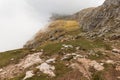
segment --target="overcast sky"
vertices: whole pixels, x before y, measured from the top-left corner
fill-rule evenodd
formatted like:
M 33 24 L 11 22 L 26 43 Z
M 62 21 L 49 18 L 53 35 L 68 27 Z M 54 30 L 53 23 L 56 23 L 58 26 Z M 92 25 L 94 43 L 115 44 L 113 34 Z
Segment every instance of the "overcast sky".
M 27 41 L 33 37 L 33 35 L 47 24 L 51 13 L 68 14 L 72 14 L 84 8 L 90 7 L 94 7 L 100 5 L 105 1 L 103 0 L 0 0 L 0 52 L 3 51 L 14 49 L 22 47 L 25 43 Z

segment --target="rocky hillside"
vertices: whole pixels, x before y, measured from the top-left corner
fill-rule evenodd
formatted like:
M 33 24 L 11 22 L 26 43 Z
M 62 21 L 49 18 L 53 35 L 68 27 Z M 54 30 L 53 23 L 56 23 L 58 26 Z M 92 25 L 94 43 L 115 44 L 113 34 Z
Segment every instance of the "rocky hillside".
M 106 0 L 103 5 L 93 9 L 92 8 L 90 12 L 84 15 L 80 21 L 81 26 L 83 30 L 88 31 L 93 31 L 95 32 L 94 35 L 101 37 L 103 36 L 112 38 L 113 39 L 117 39 L 119 38 L 120 40 L 120 0 Z
M 96 28 L 100 28 L 105 27 L 109 28 L 114 27 L 114 29 L 119 28 L 120 26 L 118 25 L 120 25 L 119 21 L 120 23 L 120 12 L 119 14 L 120 10 L 120 1 L 118 0 L 106 0 L 103 5 L 93 9 L 90 10 L 92 11 L 88 13 L 84 16 L 83 17 L 83 18 L 80 22 L 82 27 L 83 27 L 84 30 L 92 30 Z
M 13 50 L 0 53 L 0 80 L 120 80 L 120 13 L 120 0 L 106 0 L 103 5 L 100 6 L 95 8 L 91 8 L 85 9 L 72 15 L 64 16 L 60 16 L 56 15 L 51 18 L 53 21 L 49 24 L 47 29 L 43 30 L 41 30 L 36 34 L 34 39 L 27 42 L 22 49 Z
M 72 15 L 66 16 L 60 17 L 62 16 L 54 17 L 53 15 L 53 18 L 54 20 L 59 19 L 74 20 L 78 21 L 80 25 L 79 25 L 82 29 L 82 30 L 87 32 L 88 33 L 83 36 L 94 37 L 92 38 L 97 37 L 106 37 L 112 39 L 120 39 L 120 0 L 106 0 L 103 5 L 100 6 L 95 8 L 94 7 L 92 8 L 85 9 Z

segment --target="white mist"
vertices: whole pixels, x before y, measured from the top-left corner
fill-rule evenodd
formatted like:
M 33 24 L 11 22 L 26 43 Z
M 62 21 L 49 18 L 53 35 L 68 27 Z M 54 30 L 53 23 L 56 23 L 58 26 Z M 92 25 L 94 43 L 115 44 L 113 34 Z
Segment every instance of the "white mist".
M 0 52 L 13 49 L 21 48 L 25 43 L 27 41 L 32 38 L 33 35 L 47 24 L 51 13 L 67 14 L 71 14 L 76 12 L 84 8 L 95 6 L 97 6 L 103 3 L 104 0 L 69 0 L 0 0 Z

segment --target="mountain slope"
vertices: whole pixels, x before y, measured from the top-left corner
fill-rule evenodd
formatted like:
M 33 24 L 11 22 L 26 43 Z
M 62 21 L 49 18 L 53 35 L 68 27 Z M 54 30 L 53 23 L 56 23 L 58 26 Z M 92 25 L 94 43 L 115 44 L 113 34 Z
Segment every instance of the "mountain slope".
M 120 32 L 120 1 L 118 0 L 106 0 L 103 5 L 100 6 L 96 8 L 90 10 L 92 11 L 88 13 L 84 16 L 83 16 L 81 20 L 79 20 L 80 24 L 80 25 L 84 31 L 92 31 L 92 34 L 94 30 L 95 33 L 92 35 L 95 35 L 101 37 L 103 36 L 113 38 L 113 39 L 118 38 L 120 39 L 120 34 L 119 36 Z
M 24 45 L 23 49 L 19 49 L 0 53 L 0 80 L 120 80 L 120 35 L 119 37 L 120 29 L 120 20 L 119 22 L 120 16 L 120 0 L 106 0 L 103 5 L 100 6 L 95 8 L 91 8 L 85 9 L 72 15 L 62 16 L 54 16 L 50 19 L 54 20 L 49 24 L 47 29 L 43 30 L 40 30 L 35 36 L 35 38 L 29 41 Z
M 61 17 L 61 16 L 56 17 L 56 16 L 54 17 L 53 15 L 52 19 L 54 20 L 59 19 L 74 20 L 78 21 L 80 25 L 79 25 L 82 29 L 84 31 L 89 32 L 83 36 L 86 36 L 87 34 L 87 37 L 106 37 L 112 39 L 120 39 L 120 34 L 119 36 L 120 32 L 120 8 L 119 4 L 120 6 L 120 1 L 118 0 L 107 0 L 103 3 L 104 4 L 95 8 L 90 8 L 82 10 L 81 11 L 76 13 L 72 15 L 66 16 Z

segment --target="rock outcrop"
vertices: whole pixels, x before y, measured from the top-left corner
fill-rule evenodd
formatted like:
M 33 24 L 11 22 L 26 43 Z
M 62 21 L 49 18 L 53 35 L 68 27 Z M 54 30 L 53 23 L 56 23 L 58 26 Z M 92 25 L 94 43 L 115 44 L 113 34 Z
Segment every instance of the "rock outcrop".
M 113 33 L 117 35 L 118 37 L 120 33 L 120 0 L 106 0 L 103 5 L 100 6 L 96 8 L 90 9 L 88 10 L 91 10 L 87 12 L 82 18 L 80 17 L 81 19 L 79 20 L 80 24 L 80 27 L 85 31 L 91 31 L 92 34 L 93 30 L 96 34 L 96 35 L 101 36 L 106 35 L 104 34 L 109 33 L 110 36 L 111 32 L 113 35 Z
M 116 28 L 120 27 L 120 1 L 118 0 L 106 0 L 103 5 L 100 6 L 95 8 L 91 8 L 85 9 L 81 11 L 74 15 L 78 16 L 75 18 L 78 19 L 80 23 L 82 28 L 84 29 L 82 30 L 88 30 L 86 31 L 93 30 L 96 28 L 105 27 L 109 27 L 107 28 L 112 27 Z

